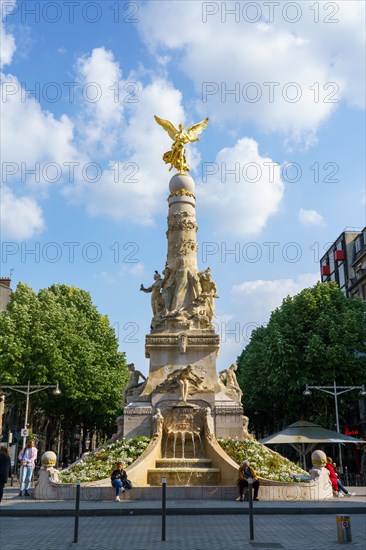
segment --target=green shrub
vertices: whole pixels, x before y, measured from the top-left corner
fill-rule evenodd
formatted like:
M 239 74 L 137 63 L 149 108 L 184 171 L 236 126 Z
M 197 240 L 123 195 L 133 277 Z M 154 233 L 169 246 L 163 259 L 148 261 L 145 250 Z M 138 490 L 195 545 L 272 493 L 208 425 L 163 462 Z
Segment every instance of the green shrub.
M 243 460 L 247 459 L 260 477 L 273 481 L 290 482 L 298 481 L 293 476 L 297 474 L 308 476 L 307 472 L 302 469 L 291 461 L 272 451 L 265 446 L 253 439 L 248 440 L 241 442 L 237 440 L 229 439 L 223 439 L 218 441 L 225 452 L 239 465 Z
M 109 477 L 116 466 L 117 461 L 121 461 L 125 466 L 129 466 L 141 455 L 148 445 L 150 441 L 147 437 L 138 437 L 127 440 L 121 440 L 84 455 L 84 458 L 75 463 L 68 468 L 60 472 L 59 478 L 62 483 L 76 483 L 78 478 L 82 483 L 100 480 Z

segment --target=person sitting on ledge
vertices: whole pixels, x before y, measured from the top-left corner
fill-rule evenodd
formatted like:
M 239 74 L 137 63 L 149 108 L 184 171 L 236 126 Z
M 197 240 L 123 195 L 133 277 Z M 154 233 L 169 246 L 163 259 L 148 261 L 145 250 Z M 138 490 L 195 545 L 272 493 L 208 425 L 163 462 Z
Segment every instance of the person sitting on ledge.
M 335 469 L 335 465 L 331 457 L 327 457 L 327 463 L 325 466 L 329 473 L 329 477 L 333 488 L 333 496 L 340 497 L 345 495 L 349 497 L 354 496 L 356 493 L 350 493 L 342 484 L 338 478 L 338 475 Z
M 259 482 L 258 477 L 254 469 L 250 465 L 248 460 L 244 460 L 239 468 L 239 472 L 237 484 L 239 489 L 239 496 L 236 500 L 240 501 L 244 500 L 244 489 L 249 487 L 248 481 L 250 477 L 252 480 L 252 484 L 254 491 L 254 501 L 258 501 Z M 245 500 L 247 500 L 246 496 Z
M 115 500 L 116 502 L 120 502 L 120 498 L 119 496 L 120 492 L 125 492 L 125 490 L 124 485 L 127 479 L 127 474 L 125 470 L 124 471 L 123 463 L 121 462 L 117 462 L 117 468 L 112 472 L 111 479 L 112 486 L 115 488 L 116 494 Z

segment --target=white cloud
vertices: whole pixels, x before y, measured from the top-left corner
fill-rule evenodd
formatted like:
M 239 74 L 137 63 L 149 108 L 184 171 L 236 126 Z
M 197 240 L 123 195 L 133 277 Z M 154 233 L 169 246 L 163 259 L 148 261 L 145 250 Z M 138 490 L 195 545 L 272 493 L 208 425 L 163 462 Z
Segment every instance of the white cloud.
M 250 321 L 258 323 L 264 323 L 268 321 L 271 311 L 280 306 L 283 300 L 287 296 L 293 296 L 305 288 L 312 286 L 320 279 L 319 273 L 307 273 L 299 275 L 296 279 L 254 280 L 235 285 L 230 289 L 234 297 L 236 305 L 240 307 L 241 311 L 250 312 Z
M 5 30 L 5 26 L 2 20 L 15 9 L 16 5 L 16 0 L 1 0 L 0 5 L 1 14 L 0 33 L 0 66 L 1 68 L 8 64 L 10 64 L 16 49 L 15 39 L 13 35 L 9 33 Z
M 114 284 L 117 282 L 117 278 L 116 278 L 105 271 L 104 271 L 99 274 L 95 275 L 94 276 L 94 277 L 100 279 L 107 284 Z
M 231 289 L 231 314 L 222 314 L 216 319 L 214 324 L 216 332 L 220 335 L 220 353 L 218 361 L 218 370 L 225 368 L 231 363 L 235 362 L 237 357 L 250 341 L 252 331 L 262 325 L 268 323 L 271 312 L 282 304 L 283 299 L 288 295 L 293 296 L 305 288 L 312 286 L 319 280 L 319 273 L 308 273 L 299 275 L 294 279 L 254 280 L 235 285 Z
M 171 141 L 167 134 L 157 125 L 153 117 L 154 113 L 178 123 L 186 118 L 181 104 L 182 98 L 181 93 L 169 82 L 163 79 L 156 79 L 144 87 L 140 82 L 138 102 L 129 104 L 128 113 L 125 113 L 124 121 L 119 130 L 120 134 L 119 150 L 114 152 L 117 158 L 110 163 L 110 167 L 104 171 L 100 180 L 95 183 L 68 188 L 67 192 L 69 196 L 86 203 L 88 212 L 93 216 L 106 215 L 118 220 L 125 219 L 141 225 L 153 225 L 154 215 L 165 208 L 164 197 L 168 191 L 169 171 L 162 161 L 163 152 L 171 147 Z M 193 167 L 197 164 L 197 154 L 191 163 Z
M 301 223 L 306 226 L 320 226 L 324 225 L 325 222 L 323 216 L 315 210 L 308 210 L 301 208 L 298 214 L 298 218 L 300 222 Z
M 135 276 L 141 276 L 144 272 L 144 264 L 141 262 L 134 264 L 129 270 L 130 273 Z
M 32 185 L 32 189 L 44 194 L 55 175 L 55 169 L 43 170 L 52 163 L 57 163 L 61 177 L 57 180 L 62 186 L 62 192 L 71 202 L 84 203 L 89 214 L 95 216 L 104 215 L 119 220 L 126 219 L 138 224 L 151 225 L 155 214 L 165 207 L 164 195 L 168 192 L 169 173 L 162 161 L 162 155 L 171 145 L 171 140 L 152 118 L 154 113 L 171 120 L 177 124 L 185 119 L 181 93 L 169 82 L 164 79 L 157 78 L 147 85 L 137 84 L 138 94 L 136 102 L 126 103 L 127 108 L 119 101 L 115 102 L 114 91 L 109 89 L 117 82 L 122 89 L 125 81 L 121 80 L 122 71 L 110 52 L 102 48 L 96 48 L 89 55 L 79 59 L 77 65 L 84 84 L 95 83 L 95 88 L 103 91 L 99 102 L 93 103 L 85 102 L 80 124 L 63 115 L 57 120 L 52 113 L 43 110 L 34 98 L 26 95 L 17 78 L 11 75 L 2 75 L 2 130 L 8 139 L 1 142 L 1 157 L 10 169 L 3 183 Z M 81 172 L 91 159 L 98 164 L 99 168 L 95 183 L 91 181 L 96 172 L 91 169 L 86 175 Z M 190 159 L 193 169 L 199 161 L 198 154 L 193 152 Z M 26 172 L 36 167 L 37 176 Z M 131 90 L 126 88 L 124 95 L 130 94 Z M 71 167 L 69 163 L 78 163 Z
M 338 15 L 333 17 L 326 7 L 319 3 L 319 22 L 315 22 L 316 13 L 304 3 L 300 3 L 301 15 L 298 23 L 285 22 L 282 3 L 276 10 L 273 24 L 256 24 L 245 21 L 243 2 L 230 3 L 231 9 L 238 9 L 238 17 L 222 14 L 229 9 L 228 3 L 212 3 L 215 15 L 202 18 L 206 3 L 194 2 L 177 2 L 171 3 L 154 1 L 143 5 L 140 10 L 138 28 L 146 42 L 157 56 L 170 55 L 175 63 L 179 62 L 182 69 L 193 81 L 198 93 L 205 92 L 204 100 L 199 102 L 201 111 L 210 115 L 221 124 L 250 122 L 265 131 L 282 133 L 293 138 L 295 144 L 314 142 L 314 133 L 336 108 L 341 98 L 359 107 L 364 104 L 364 90 L 365 78 L 363 58 L 364 46 L 364 16 L 365 4 L 361 2 L 334 3 L 336 8 L 341 7 Z M 324 20 L 338 19 L 336 25 Z M 259 8 L 265 10 L 263 3 L 256 3 Z M 270 86 L 275 94 L 270 98 Z M 236 89 L 236 94 L 226 93 Z
M 82 124 L 78 124 L 83 140 L 87 139 L 84 149 L 96 144 L 103 149 L 106 154 L 110 153 L 118 140 L 118 135 L 121 131 L 124 107 L 124 99 L 127 93 L 124 89 L 128 84 L 122 80 L 122 72 L 119 65 L 114 59 L 113 53 L 103 47 L 94 48 L 89 56 L 85 55 L 77 60 L 77 75 L 83 87 L 83 109 Z
M 1 233 L 3 238 L 20 240 L 24 239 L 28 239 L 42 232 L 45 228 L 42 210 L 33 198 L 25 196 L 21 197 L 16 197 L 8 187 L 3 185 L 1 191 Z
M 69 117 L 62 115 L 58 121 L 51 112 L 42 110 L 41 106 L 32 96 L 26 95 L 16 77 L 3 74 L 1 83 L 2 111 L 2 133 L 8 137 L 1 144 L 1 155 L 4 162 L 12 162 L 17 163 L 19 170 L 15 177 L 20 175 L 21 163 L 23 163 L 23 171 L 32 168 L 36 162 L 53 162 L 60 163 L 74 161 L 81 158 L 72 142 L 73 138 L 74 126 Z
M 277 212 L 284 192 L 284 186 L 280 174 L 280 167 L 269 158 L 260 156 L 257 143 L 253 139 L 242 138 L 231 148 L 222 149 L 216 157 L 215 163 L 203 164 L 203 176 L 207 175 L 207 182 L 203 177 L 203 184 L 197 190 L 200 202 L 208 208 L 211 216 L 217 221 L 218 231 L 241 236 L 258 234 L 265 226 L 270 216 Z

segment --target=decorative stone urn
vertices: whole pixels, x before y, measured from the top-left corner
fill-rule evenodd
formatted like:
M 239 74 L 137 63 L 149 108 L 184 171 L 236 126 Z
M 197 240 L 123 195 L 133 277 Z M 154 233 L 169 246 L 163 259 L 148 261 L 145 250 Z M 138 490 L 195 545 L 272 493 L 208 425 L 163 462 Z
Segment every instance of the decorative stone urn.
M 313 466 L 309 473 L 312 479 L 316 486 L 318 498 L 319 500 L 333 498 L 333 492 L 332 485 L 329 478 L 329 473 L 325 466 L 327 462 L 326 458 L 326 454 L 321 450 L 317 450 L 312 453 L 311 457 Z
M 58 499 L 59 495 L 58 487 L 57 486 L 60 482 L 58 477 L 59 471 L 54 467 L 57 461 L 57 457 L 55 453 L 51 451 L 46 451 L 41 458 L 42 465 L 34 492 L 34 498 L 37 499 L 47 500 Z

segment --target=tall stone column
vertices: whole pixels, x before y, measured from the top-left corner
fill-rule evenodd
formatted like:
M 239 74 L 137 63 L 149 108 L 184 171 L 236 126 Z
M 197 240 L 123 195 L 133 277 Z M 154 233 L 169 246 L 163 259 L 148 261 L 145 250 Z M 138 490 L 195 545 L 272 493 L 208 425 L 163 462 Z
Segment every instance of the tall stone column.
M 197 262 L 197 246 L 196 236 L 198 228 L 195 212 L 195 186 L 193 178 L 187 173 L 178 173 L 170 179 L 168 203 L 167 258 L 162 287 L 162 295 L 164 307 L 153 319 L 151 332 L 146 338 L 146 356 L 150 358 L 149 378 L 141 396 L 148 395 L 155 390 L 159 393 L 161 385 L 173 374 L 190 365 L 194 367 L 194 371 L 202 380 L 201 387 L 206 389 L 205 393 L 220 391 L 220 385 L 216 373 L 216 358 L 219 348 L 219 337 L 215 332 L 211 322 L 213 314 L 213 304 L 216 288 L 208 272 L 199 272 Z M 210 297 L 206 287 L 207 283 L 205 277 L 209 277 L 212 291 Z
M 193 178 L 188 174 L 176 174 L 170 181 L 169 187 L 170 193 L 168 200 L 169 207 L 168 218 L 168 227 L 167 236 L 168 242 L 167 265 L 174 270 L 178 269 L 181 259 L 186 260 L 187 266 L 195 275 L 198 271 L 197 264 L 197 254 L 198 246 L 196 240 L 196 235 L 198 228 L 196 221 L 195 210 L 195 186 Z
M 141 290 L 152 293 L 152 304 L 153 314 L 150 333 L 146 337 L 145 354 L 150 361 L 148 378 L 139 396 L 129 403 L 124 412 L 124 431 L 127 438 L 137 435 L 151 435 L 145 431 L 154 407 L 161 407 L 165 410 L 186 405 L 202 409 L 208 406 L 214 415 L 218 433 L 233 436 L 242 434 L 242 410 L 239 394 L 223 384 L 216 372 L 216 361 L 219 350 L 219 336 L 215 331 L 212 321 L 214 314 L 214 302 L 217 297 L 217 288 L 211 276 L 210 268 L 200 271 L 197 262 L 198 247 L 196 237 L 198 229 L 195 212 L 195 182 L 188 173 L 178 173 L 172 177 L 169 184 L 167 232 L 167 260 L 161 275 L 156 271 L 153 286 L 146 288 L 142 286 Z M 227 419 L 231 417 L 229 430 Z

